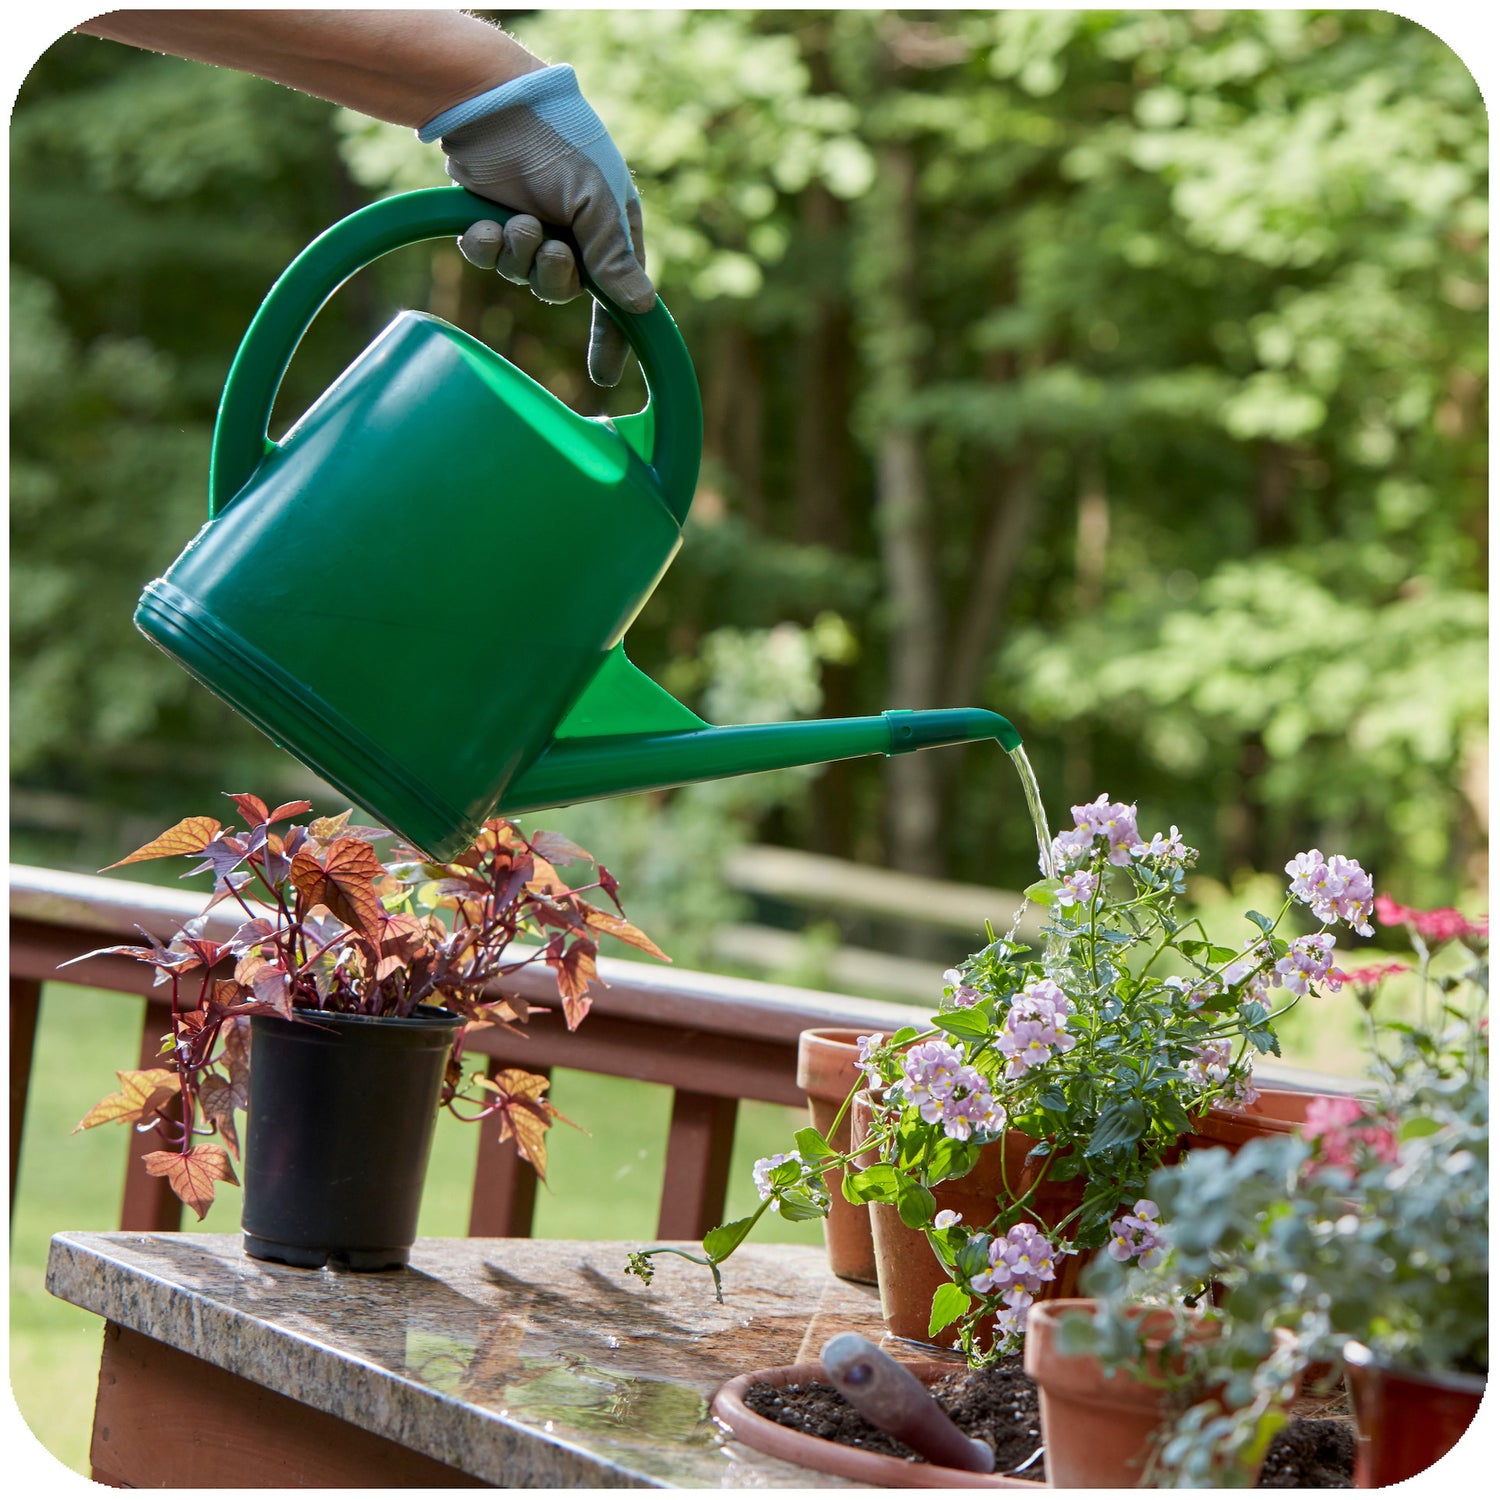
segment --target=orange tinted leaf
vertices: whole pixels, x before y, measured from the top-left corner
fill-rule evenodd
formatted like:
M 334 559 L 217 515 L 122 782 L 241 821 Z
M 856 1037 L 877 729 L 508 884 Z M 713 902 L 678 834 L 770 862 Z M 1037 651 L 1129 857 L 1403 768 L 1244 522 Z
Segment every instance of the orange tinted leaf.
M 211 1145 L 198 1145 L 185 1153 L 158 1151 L 145 1154 L 142 1159 L 150 1175 L 166 1177 L 175 1194 L 202 1219 L 215 1197 L 215 1184 L 220 1181 L 238 1184 L 228 1152 L 222 1147 Z
M 198 1090 L 199 1103 L 205 1117 L 215 1124 L 233 1156 L 239 1160 L 240 1152 L 234 1113 L 235 1108 L 245 1108 L 246 1100 L 240 1097 L 230 1081 L 217 1073 L 209 1073 L 201 1080 Z
M 116 1071 L 122 1088 L 92 1107 L 74 1129 L 73 1133 L 107 1123 L 120 1122 L 138 1123 L 153 1120 L 158 1108 L 169 1102 L 180 1092 L 180 1081 L 176 1072 L 170 1069 Z
M 297 890 L 312 904 L 323 904 L 336 917 L 363 934 L 379 952 L 386 915 L 373 883 L 386 872 L 372 846 L 352 837 L 338 837 L 320 855 L 307 846 L 300 848 L 292 863 L 290 877 Z
M 124 858 L 105 868 L 111 869 L 141 861 L 173 855 L 188 855 L 202 852 L 219 833 L 222 825 L 216 819 L 206 816 L 196 816 L 184 819 L 156 838 Z
M 311 810 L 312 804 L 307 801 L 300 800 L 282 804 L 269 812 L 267 821 L 273 824 L 285 818 L 299 815 Z
M 624 918 L 597 908 L 586 902 L 582 902 L 586 923 L 591 930 L 614 937 L 655 957 L 669 963 L 671 959 L 641 930 Z
M 527 1073 L 519 1069 L 503 1069 L 492 1079 L 476 1074 L 474 1080 L 487 1090 L 500 1096 L 503 1102 L 496 1113 L 500 1123 L 501 1142 L 514 1138 L 518 1154 L 533 1166 L 539 1178 L 545 1181 L 547 1160 L 545 1135 L 554 1117 L 562 1118 L 554 1107 L 542 1097 L 550 1083 L 546 1077 Z
M 269 813 L 264 801 L 253 794 L 225 794 L 234 801 L 238 810 L 248 827 L 253 828 L 268 821 Z
M 549 949 L 545 960 L 556 973 L 559 992 L 562 997 L 567 1030 L 574 1030 L 586 1016 L 591 1006 L 588 990 L 590 982 L 598 977 L 595 958 L 597 951 L 595 944 L 587 939 L 579 938 L 564 953 L 555 953 Z

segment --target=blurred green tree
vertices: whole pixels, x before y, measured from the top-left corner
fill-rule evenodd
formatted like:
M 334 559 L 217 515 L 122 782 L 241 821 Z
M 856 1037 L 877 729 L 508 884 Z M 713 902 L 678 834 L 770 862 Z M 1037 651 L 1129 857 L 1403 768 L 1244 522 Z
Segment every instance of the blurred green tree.
M 642 185 L 651 267 L 698 360 L 706 400 L 706 465 L 687 546 L 631 633 L 634 658 L 701 706 L 709 638 L 837 617 L 854 645 L 821 660 L 823 713 L 975 702 L 1012 716 L 1027 737 L 1053 817 L 1104 788 L 1189 831 L 1214 873 L 1271 866 L 1311 843 L 1346 845 L 1409 900 L 1452 900 L 1482 870 L 1485 697 L 1486 118 L 1463 63 L 1422 27 L 1382 11 L 534 12 L 507 15 L 535 51 L 572 62 Z M 141 581 L 177 550 L 197 520 L 213 393 L 255 302 L 299 242 L 365 196 L 442 180 L 440 156 L 404 133 L 245 79 L 67 37 L 32 72 L 13 118 L 14 677 L 16 769 L 36 784 L 105 785 L 120 769 L 252 753 L 252 740 L 121 626 Z M 1030 839 L 1010 772 L 979 748 L 840 765 L 742 813 L 743 833 L 955 878 L 1017 884 Z M 581 376 L 582 312 L 545 308 L 438 247 L 354 281 L 321 318 L 285 401 L 294 410 L 380 323 L 393 298 L 428 304 L 501 348 L 580 410 L 626 409 L 639 380 L 602 399 Z

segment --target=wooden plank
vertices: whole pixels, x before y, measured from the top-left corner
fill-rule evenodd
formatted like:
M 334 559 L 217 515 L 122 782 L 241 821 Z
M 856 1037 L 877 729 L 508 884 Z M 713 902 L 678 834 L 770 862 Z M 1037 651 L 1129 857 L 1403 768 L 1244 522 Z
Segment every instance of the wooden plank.
M 183 1205 L 171 1189 L 166 1178 L 149 1175 L 142 1161 L 143 1155 L 164 1145 L 157 1131 L 140 1134 L 131 1129 L 129 1135 L 119 1228 L 126 1231 L 171 1232 L 182 1228 Z M 161 1066 L 160 1039 L 171 1027 L 171 1005 L 158 997 L 145 1005 L 137 1067 L 148 1068 Z
M 538 1179 L 534 1168 L 517 1154 L 514 1139 L 500 1141 L 498 1124 L 487 1120 L 479 1125 L 480 1135 L 467 1233 L 471 1237 L 531 1237 Z M 491 1058 L 486 1070 L 492 1078 L 508 1064 Z M 526 1070 L 551 1078 L 551 1068 L 538 1067 Z
M 723 1222 L 729 1170 L 738 1105 L 735 1099 L 678 1089 L 675 1093 L 657 1230 L 657 1239 L 700 1239 L 710 1229 Z
M 9 1067 L 9 1174 L 9 1207 L 13 1215 L 21 1149 L 41 994 L 40 980 L 13 977 L 10 982 Z
M 730 851 L 724 862 L 725 881 L 734 888 L 824 910 L 836 910 L 921 923 L 980 938 L 988 918 L 999 932 L 1007 930 L 1014 914 L 1027 903 L 1020 892 L 965 883 L 939 880 L 779 846 L 752 845 Z M 1021 936 L 1029 941 L 1039 937 L 1046 918 L 1040 907 L 1028 906 L 1021 920 Z
M 798 1106 L 805 1104 L 805 1095 L 795 1083 L 795 1042 L 784 1043 L 744 1037 L 727 1046 L 722 1035 L 591 1014 L 576 1032 L 567 1032 L 561 1012 L 545 1011 L 530 1018 L 526 1040 L 482 1033 L 472 1039 L 472 1048 L 531 1071 L 560 1067 L 694 1089 L 723 1098 L 748 1098 Z
M 381 1488 L 489 1487 L 470 1475 L 131 1330 L 106 1323 L 90 1455 L 96 1479 L 121 1487 L 226 1488 L 376 1487 Z

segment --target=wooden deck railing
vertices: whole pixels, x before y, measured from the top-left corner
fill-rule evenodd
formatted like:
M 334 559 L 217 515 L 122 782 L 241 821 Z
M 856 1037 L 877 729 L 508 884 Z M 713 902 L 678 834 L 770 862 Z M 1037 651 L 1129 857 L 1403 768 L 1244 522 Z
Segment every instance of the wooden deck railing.
M 891 1030 L 914 1019 L 910 1007 L 607 958 L 598 967 L 608 987 L 596 989 L 590 1015 L 576 1033 L 567 1033 L 548 969 L 524 970 L 515 975 L 512 990 L 543 1010 L 531 1016 L 524 1041 L 490 1029 L 471 1036 L 471 1051 L 485 1053 L 493 1070 L 515 1065 L 543 1074 L 557 1067 L 660 1083 L 674 1089 L 657 1233 L 660 1238 L 697 1238 L 722 1220 L 738 1103 L 743 1098 L 799 1106 L 805 1098 L 794 1082 L 797 1036 L 808 1027 L 844 1026 Z M 152 1066 L 171 1020 L 165 991 L 153 988 L 154 969 L 125 957 L 101 956 L 58 973 L 58 965 L 96 948 L 139 941 L 136 924 L 164 940 L 203 909 L 203 895 L 112 879 L 24 866 L 10 866 L 11 1078 L 11 1194 L 14 1201 L 35 1031 L 47 982 L 79 984 L 146 1000 L 138 1066 Z M 470 1235 L 530 1235 L 536 1183 L 534 1172 L 490 1131 L 482 1133 L 471 1200 Z M 166 1230 L 181 1227 L 181 1205 L 162 1179 L 149 1176 L 140 1163 L 141 1143 L 132 1137 L 125 1153 L 121 1229 Z M 238 917 L 223 905 L 208 914 L 204 935 L 223 940 L 238 926 Z
M 665 1084 L 674 1092 L 657 1231 L 659 1238 L 696 1239 L 723 1219 L 730 1155 L 740 1099 L 795 1105 L 805 1102 L 794 1076 L 798 1033 L 810 1027 L 839 1026 L 891 1031 L 922 1015 L 913 1007 L 609 958 L 598 965 L 608 987 L 596 990 L 590 1015 L 578 1031 L 567 1033 L 549 970 L 527 969 L 514 976 L 512 990 L 536 1006 L 523 1041 L 488 1029 L 471 1037 L 471 1050 L 486 1055 L 493 1070 L 515 1065 L 545 1074 L 557 1067 Z M 137 925 L 163 940 L 202 910 L 203 896 L 125 881 L 24 866 L 10 866 L 10 967 L 11 981 L 10 1140 L 11 1200 L 14 1204 L 34 1036 L 47 982 L 69 982 L 146 1000 L 138 1066 L 152 1066 L 170 1022 L 170 1005 L 149 967 L 124 957 L 98 957 L 58 973 L 58 965 L 96 948 L 138 941 Z M 478 1151 L 468 1232 L 476 1236 L 527 1236 L 531 1232 L 536 1176 L 493 1131 L 484 1133 Z M 140 1164 L 141 1144 L 133 1137 L 126 1148 L 120 1229 L 149 1231 L 181 1228 L 181 1205 L 162 1179 L 149 1176 Z M 1346 1091 L 1349 1082 L 1283 1068 L 1257 1066 L 1258 1079 L 1284 1086 Z M 223 905 L 207 915 L 205 935 L 223 940 L 233 932 L 240 919 Z

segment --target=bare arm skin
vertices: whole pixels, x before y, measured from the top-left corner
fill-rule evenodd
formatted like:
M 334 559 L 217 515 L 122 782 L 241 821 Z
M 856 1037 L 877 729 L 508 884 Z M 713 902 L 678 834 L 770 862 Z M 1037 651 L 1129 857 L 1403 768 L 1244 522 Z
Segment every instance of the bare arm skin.
M 496 26 L 456 10 L 123 10 L 104 13 L 74 29 L 85 34 L 253 74 L 381 120 L 414 129 L 454 105 L 545 65 Z

